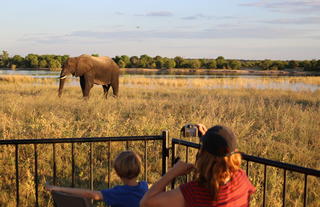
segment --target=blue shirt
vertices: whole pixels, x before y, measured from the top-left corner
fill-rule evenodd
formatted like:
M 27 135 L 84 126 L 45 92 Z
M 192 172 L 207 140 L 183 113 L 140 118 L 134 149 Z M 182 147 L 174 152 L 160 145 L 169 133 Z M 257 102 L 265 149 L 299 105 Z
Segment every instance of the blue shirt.
M 110 189 L 106 189 L 101 191 L 101 192 L 103 196 L 103 201 L 107 203 L 107 205 L 109 205 L 113 207 L 139 207 L 139 203 L 145 193 L 148 189 L 148 185 L 147 182 L 143 181 L 138 183 L 138 185 L 134 186 L 130 186 L 126 185 L 116 186 Z

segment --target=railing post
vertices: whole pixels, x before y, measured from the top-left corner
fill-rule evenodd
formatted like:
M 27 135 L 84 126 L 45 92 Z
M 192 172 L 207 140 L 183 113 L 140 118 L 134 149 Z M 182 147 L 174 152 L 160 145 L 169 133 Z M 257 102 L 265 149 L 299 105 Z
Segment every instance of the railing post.
M 19 207 L 19 162 L 18 164 L 19 160 L 19 151 L 18 144 L 15 144 L 15 161 L 16 177 L 16 206 Z
M 72 175 L 72 187 L 76 186 L 75 185 L 75 166 L 74 151 L 74 143 L 71 143 L 71 149 L 72 163 L 72 173 L 71 171 Z
M 267 197 L 266 193 L 267 195 L 267 166 L 265 163 L 264 168 L 264 181 L 263 196 L 263 207 L 267 206 L 266 205 L 266 201 Z
M 38 197 L 38 157 L 37 148 L 37 144 L 34 144 L 34 156 L 35 172 L 34 176 L 35 190 L 35 206 L 37 207 L 39 206 Z
M 186 163 L 190 162 L 189 161 L 189 148 L 190 147 L 186 146 L 186 156 L 185 154 L 186 158 Z M 188 174 L 186 174 L 185 177 L 186 178 L 185 182 L 187 183 L 188 181 Z
M 93 144 L 91 141 L 90 146 L 90 189 L 93 190 Z
M 147 158 L 148 160 L 147 151 L 147 142 L 148 141 L 144 140 L 144 180 L 147 181 Z
M 174 142 L 172 142 L 172 152 L 171 163 L 172 167 L 173 167 L 175 163 L 174 162 L 175 160 L 176 146 Z M 171 183 L 171 189 L 174 189 L 175 183 L 175 179 L 173 179 Z
M 307 182 L 307 176 L 309 175 L 305 174 L 305 178 L 304 191 L 304 207 L 308 206 L 307 205 L 307 184 L 308 180 Z
M 249 161 L 247 160 L 246 173 L 249 178 Z
M 167 172 L 168 164 L 168 157 L 169 155 L 168 150 L 169 146 L 168 148 L 169 140 L 169 132 L 167 131 L 163 131 L 162 134 L 162 139 L 163 137 L 162 144 L 162 175 L 163 175 Z
M 108 163 L 108 172 L 107 176 L 108 184 L 107 183 L 108 187 L 109 188 L 110 188 L 110 184 L 111 168 L 111 139 L 109 139 L 108 144 L 108 150 L 107 155 L 108 155 L 107 159 Z
M 286 171 L 287 173 L 286 169 L 284 169 L 283 180 L 283 205 L 281 206 L 285 207 L 286 205 L 286 173 L 287 175 Z
M 53 148 L 53 185 L 56 185 L 56 152 L 55 145 L 54 142 L 52 146 Z

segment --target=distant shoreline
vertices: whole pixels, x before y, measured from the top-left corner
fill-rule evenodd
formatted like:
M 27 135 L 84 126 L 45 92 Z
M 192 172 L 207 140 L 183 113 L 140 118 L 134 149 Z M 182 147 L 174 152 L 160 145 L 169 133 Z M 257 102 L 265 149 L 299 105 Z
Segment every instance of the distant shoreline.
M 120 68 L 120 72 L 123 74 L 163 74 L 186 75 L 212 75 L 216 74 L 239 75 L 277 75 L 281 76 L 284 75 L 288 75 L 299 76 L 297 75 L 306 76 L 320 76 L 320 72 L 308 71 L 304 71 L 301 69 L 295 69 L 273 70 L 250 69 L 233 70 L 231 69 L 196 69 L 184 68 L 162 69 L 158 69 L 136 68 Z M 33 70 L 50 71 L 50 68 L 17 68 L 16 71 L 23 70 Z M 7 68 L 0 68 L 0 70 L 11 70 L 13 69 Z M 53 70 L 56 71 L 61 71 L 59 70 Z

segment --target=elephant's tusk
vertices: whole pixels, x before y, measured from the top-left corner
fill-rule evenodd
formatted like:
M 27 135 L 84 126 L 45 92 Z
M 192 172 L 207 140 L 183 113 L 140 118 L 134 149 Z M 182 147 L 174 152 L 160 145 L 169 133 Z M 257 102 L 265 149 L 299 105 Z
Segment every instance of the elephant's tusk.
M 65 75 L 61 77 L 60 78 L 60 79 L 64 79 L 68 76 Z

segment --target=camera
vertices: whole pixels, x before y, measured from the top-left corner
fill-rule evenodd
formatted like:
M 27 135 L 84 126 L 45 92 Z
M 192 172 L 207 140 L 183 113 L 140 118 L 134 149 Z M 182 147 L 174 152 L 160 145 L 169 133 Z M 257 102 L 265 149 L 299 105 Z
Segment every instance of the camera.
M 184 125 L 181 129 L 181 136 L 186 137 L 198 137 L 199 135 L 199 133 L 198 128 L 196 124 L 188 124 Z

